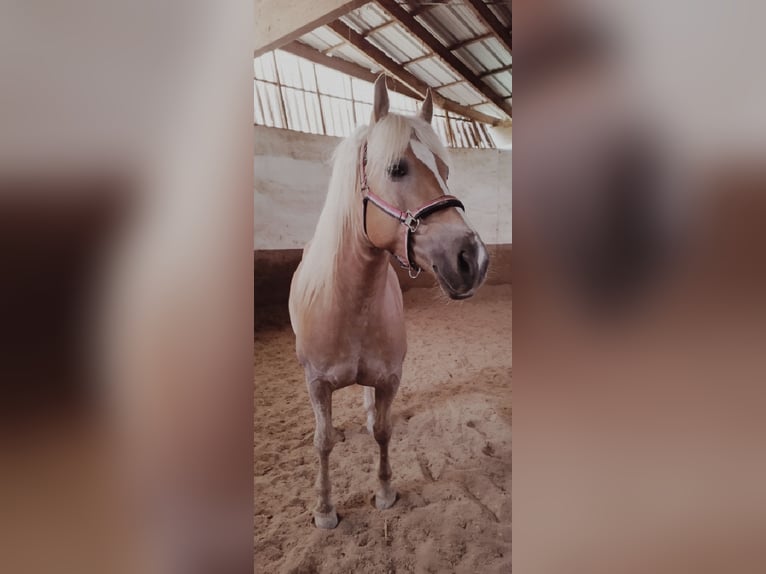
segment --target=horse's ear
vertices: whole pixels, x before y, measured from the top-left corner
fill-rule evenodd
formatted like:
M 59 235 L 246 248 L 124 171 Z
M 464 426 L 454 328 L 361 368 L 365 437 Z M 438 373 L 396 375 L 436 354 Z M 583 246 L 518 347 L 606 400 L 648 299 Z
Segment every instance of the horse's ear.
M 389 107 L 389 100 L 386 85 L 386 78 L 385 74 L 381 74 L 377 79 L 374 85 L 374 97 L 373 110 L 371 124 L 375 123 L 384 117 L 388 113 Z
M 419 115 L 422 119 L 428 123 L 431 123 L 433 114 L 433 102 L 432 93 L 429 87 L 427 90 L 425 99 L 421 107 Z

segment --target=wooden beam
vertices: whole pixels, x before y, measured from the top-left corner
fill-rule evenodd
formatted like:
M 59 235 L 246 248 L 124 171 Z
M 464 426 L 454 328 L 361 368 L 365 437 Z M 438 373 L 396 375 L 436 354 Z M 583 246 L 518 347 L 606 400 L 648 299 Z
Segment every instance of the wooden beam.
M 450 52 L 454 52 L 456 50 L 480 41 L 493 37 L 493 33 L 489 32 L 488 33 L 482 34 L 478 36 L 461 41 L 447 47 Z
M 478 77 L 482 78 L 500 73 L 507 71 L 512 71 L 512 64 L 508 64 L 499 68 L 494 69 L 483 72 Z
M 331 29 L 343 39 L 359 50 L 389 73 L 424 98 L 429 86 L 368 41 L 357 32 L 341 21 L 338 20 L 327 25 Z M 444 109 L 469 118 L 485 123 L 495 124 L 501 121 L 501 119 L 473 110 L 456 102 L 447 99 L 433 90 L 434 103 Z
M 490 29 L 498 40 L 508 49 L 510 54 L 512 51 L 512 40 L 511 36 L 512 32 L 510 29 L 503 25 L 489 7 L 481 0 L 467 0 L 468 5 L 479 19 Z
M 372 82 L 376 80 L 379 75 L 364 67 L 357 64 L 338 57 L 332 57 L 324 54 L 307 45 L 296 41 L 294 41 L 280 48 L 280 49 L 308 60 L 316 64 L 322 65 L 361 80 Z M 395 91 L 409 97 L 417 99 L 421 98 L 420 94 L 410 88 L 395 78 L 392 81 L 392 86 Z
M 254 57 L 278 48 L 323 25 L 338 18 L 352 10 L 366 4 L 369 0 L 312 0 L 308 2 L 300 0 L 255 0 L 254 13 L 255 18 L 254 35 Z
M 410 32 L 424 43 L 447 64 L 463 77 L 478 91 L 510 117 L 512 116 L 511 106 L 498 94 L 485 83 L 463 62 L 451 52 L 408 12 L 401 7 L 395 0 L 376 0 L 378 4 L 404 25 Z

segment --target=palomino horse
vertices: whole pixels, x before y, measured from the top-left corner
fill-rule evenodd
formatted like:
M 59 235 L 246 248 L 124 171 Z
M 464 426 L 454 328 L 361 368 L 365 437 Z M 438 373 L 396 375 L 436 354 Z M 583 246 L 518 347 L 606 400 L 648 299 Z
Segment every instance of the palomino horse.
M 327 197 L 314 234 L 293 277 L 289 305 L 298 358 L 303 367 L 316 422 L 314 443 L 319 455 L 318 503 L 313 515 L 316 527 L 333 529 L 339 521 L 330 495 L 329 456 L 334 444 L 344 436 L 332 426 L 332 392 L 355 383 L 365 387 L 364 399 L 368 428 L 379 445 L 379 488 L 375 498 L 378 510 L 393 506 L 397 495 L 390 482 L 392 474 L 388 458 L 388 446 L 392 431 L 391 404 L 398 389 L 406 350 L 406 338 L 401 289 L 396 274 L 389 262 L 389 252 L 415 278 L 423 268 L 433 272 L 445 294 L 456 300 L 472 296 L 485 278 L 488 265 L 487 249 L 456 208 L 464 208 L 458 199 L 447 194 L 448 155 L 431 126 L 432 100 L 429 91 L 417 118 L 388 113 L 389 104 L 384 75 L 376 81 L 371 125 L 361 127 L 337 147 Z

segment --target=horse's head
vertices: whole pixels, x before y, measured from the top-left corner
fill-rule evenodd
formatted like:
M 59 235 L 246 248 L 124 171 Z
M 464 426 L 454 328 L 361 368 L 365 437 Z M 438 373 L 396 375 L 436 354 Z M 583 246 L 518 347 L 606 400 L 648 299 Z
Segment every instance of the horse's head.
M 384 75 L 376 81 L 372 118 L 367 140 L 365 176 L 372 196 L 382 199 L 383 208 L 378 209 L 368 204 L 366 211 L 366 233 L 371 242 L 378 247 L 386 249 L 408 262 L 412 267 L 425 269 L 433 273 L 444 293 L 454 300 L 472 296 L 485 279 L 489 261 L 486 248 L 479 236 L 470 226 L 459 209 L 453 206 L 457 201 L 448 202 L 443 198 L 448 195 L 449 159 L 446 151 L 430 124 L 433 110 L 432 97 L 429 90 L 418 116 L 410 117 L 389 113 L 389 102 Z M 424 214 L 409 225 L 416 230 L 408 234 L 406 224 L 394 215 L 397 210 L 403 214 Z M 387 211 L 385 203 L 396 209 Z

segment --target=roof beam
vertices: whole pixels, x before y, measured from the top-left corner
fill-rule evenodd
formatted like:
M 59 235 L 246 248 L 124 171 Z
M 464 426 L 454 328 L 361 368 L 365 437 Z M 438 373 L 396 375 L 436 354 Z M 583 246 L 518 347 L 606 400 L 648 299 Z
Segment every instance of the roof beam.
M 359 50 L 389 73 L 424 98 L 429 86 L 368 41 L 357 32 L 341 21 L 337 20 L 326 25 L 343 39 Z M 501 119 L 473 110 L 456 102 L 446 99 L 437 92 L 432 91 L 434 103 L 444 109 L 480 122 L 495 125 L 502 121 Z
M 332 57 L 322 53 L 307 45 L 296 41 L 290 43 L 281 47 L 280 49 L 320 65 L 330 68 L 358 79 L 370 82 L 374 82 L 379 75 L 360 65 L 343 59 L 339 57 Z M 392 78 L 393 86 L 394 91 L 415 99 L 419 99 L 422 96 L 395 78 Z
M 451 52 L 408 12 L 401 7 L 395 0 L 376 0 L 378 4 L 398 20 L 415 36 L 423 42 L 437 55 L 460 75 L 464 77 L 473 87 L 510 117 L 512 113 L 511 105 L 485 83 L 465 64 Z
M 490 76 L 504 72 L 512 70 L 512 63 L 504 66 L 486 71 L 479 74 L 479 77 L 482 78 Z
M 512 51 L 511 43 L 512 45 L 511 30 L 503 25 L 489 7 L 481 0 L 467 0 L 468 5 L 479 19 L 490 29 L 498 40 L 508 49 L 510 54 Z
M 488 33 L 482 34 L 478 36 L 461 41 L 447 47 L 450 52 L 453 52 L 464 47 L 487 39 L 493 37 L 493 33 L 489 32 Z
M 323 25 L 338 18 L 352 10 L 366 4 L 369 0 L 313 0 L 309 2 L 297 0 L 255 0 L 254 13 L 255 18 L 254 27 L 254 58 L 278 48 Z

